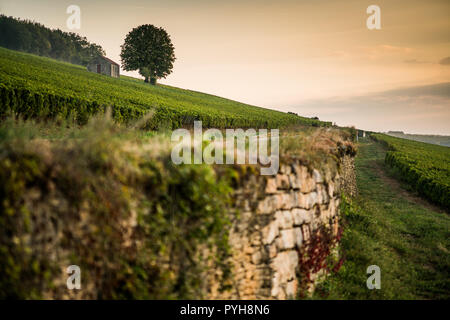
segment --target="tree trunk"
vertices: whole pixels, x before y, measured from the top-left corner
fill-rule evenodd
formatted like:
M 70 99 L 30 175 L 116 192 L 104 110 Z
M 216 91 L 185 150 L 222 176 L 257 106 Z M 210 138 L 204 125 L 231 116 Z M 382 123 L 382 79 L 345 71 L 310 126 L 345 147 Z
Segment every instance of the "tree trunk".
M 149 77 L 145 77 L 145 78 L 144 82 L 147 83 L 149 83 Z
M 152 85 L 156 85 L 157 82 L 157 78 L 155 77 L 150 77 L 150 84 Z

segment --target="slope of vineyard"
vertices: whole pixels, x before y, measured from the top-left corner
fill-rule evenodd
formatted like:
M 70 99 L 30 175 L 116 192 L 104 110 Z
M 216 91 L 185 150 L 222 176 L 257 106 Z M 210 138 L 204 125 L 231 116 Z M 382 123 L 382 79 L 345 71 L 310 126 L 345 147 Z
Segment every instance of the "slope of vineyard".
M 311 119 L 253 106 L 215 96 L 163 85 L 151 86 L 138 79 L 124 76 L 117 79 L 89 72 L 82 67 L 46 58 L 0 48 L 0 116 L 4 116 L 12 112 L 27 117 L 72 117 L 82 124 L 91 114 L 112 106 L 114 119 L 125 122 L 140 117 L 152 109 L 154 113 L 149 128 L 165 127 L 172 128 L 192 124 L 193 120 L 202 120 L 205 127 L 265 127 L 269 128 L 300 124 L 319 126 L 330 124 Z
M 399 171 L 402 178 L 417 191 L 422 195 L 435 203 L 450 209 L 450 148 L 426 143 L 398 138 L 381 134 L 376 134 L 372 136 L 377 140 L 387 145 L 389 149 L 385 159 L 386 163 Z

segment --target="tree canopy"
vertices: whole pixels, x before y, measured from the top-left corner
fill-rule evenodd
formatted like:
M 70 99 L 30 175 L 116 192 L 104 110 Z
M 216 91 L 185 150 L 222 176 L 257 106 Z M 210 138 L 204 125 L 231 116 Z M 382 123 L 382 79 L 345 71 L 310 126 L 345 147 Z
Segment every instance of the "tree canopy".
M 122 68 L 127 71 L 138 70 L 141 75 L 145 78 L 145 82 L 149 82 L 152 84 L 156 84 L 157 79 L 164 78 L 172 72 L 173 66 L 175 59 L 174 48 L 169 35 L 163 28 L 159 28 L 149 24 L 145 24 L 135 28 L 127 34 L 124 44 L 121 47 Z
M 95 56 L 106 55 L 102 47 L 94 43 L 90 43 L 86 38 L 74 33 L 64 32 L 58 29 L 54 30 L 48 28 L 38 23 L 26 20 L 22 20 L 0 14 L 0 46 L 11 49 L 48 57 L 76 64 L 86 66 Z

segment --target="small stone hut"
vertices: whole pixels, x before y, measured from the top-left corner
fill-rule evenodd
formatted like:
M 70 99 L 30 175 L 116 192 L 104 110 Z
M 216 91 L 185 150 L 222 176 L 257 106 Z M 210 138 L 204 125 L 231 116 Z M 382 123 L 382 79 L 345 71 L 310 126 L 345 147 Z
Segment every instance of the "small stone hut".
M 360 137 L 364 137 L 362 138 L 366 137 L 366 132 L 363 130 L 358 129 L 357 132 L 357 136 Z
M 102 74 L 116 78 L 119 78 L 120 74 L 120 65 L 108 58 L 103 56 L 98 56 L 100 57 L 95 58 L 88 64 L 87 69 L 88 71 L 97 73 Z

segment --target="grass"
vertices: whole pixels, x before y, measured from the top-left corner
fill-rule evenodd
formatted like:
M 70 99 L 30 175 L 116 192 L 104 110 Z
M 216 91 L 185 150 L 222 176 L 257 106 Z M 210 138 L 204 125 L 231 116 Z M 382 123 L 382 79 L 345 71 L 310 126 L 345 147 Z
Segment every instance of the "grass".
M 341 244 L 346 260 L 340 271 L 333 275 L 318 288 L 315 298 L 344 299 L 450 299 L 450 218 L 448 214 L 431 206 L 422 203 L 402 189 L 398 184 L 385 174 L 384 160 L 386 152 L 385 147 L 378 143 L 366 140 L 360 144 L 356 160 L 357 182 L 360 194 L 352 201 L 348 199 L 342 209 L 347 226 Z M 381 269 L 381 290 L 369 290 L 366 286 L 367 275 L 366 270 L 369 265 L 378 265 Z
M 421 142 L 403 139 L 389 136 L 382 134 L 375 134 L 375 139 L 386 145 L 388 149 L 385 162 L 396 171 L 403 181 L 407 183 L 420 194 L 429 200 L 445 208 L 450 209 L 450 148 Z
M 36 94 L 53 95 L 70 100 L 66 103 L 80 105 L 85 104 L 95 109 L 101 106 L 113 106 L 126 114 L 128 109 L 132 113 L 141 113 L 150 110 L 161 110 L 160 122 L 165 122 L 168 127 L 177 127 L 181 124 L 191 124 L 195 120 L 202 120 L 204 127 L 215 127 L 220 128 L 231 127 L 273 128 L 299 124 L 320 126 L 326 124 L 319 121 L 277 111 L 254 106 L 203 93 L 162 85 L 152 86 L 132 77 L 122 76 L 118 79 L 89 72 L 83 67 L 58 61 L 52 59 L 0 48 L 0 84 L 9 89 L 25 89 L 30 91 L 26 96 Z M 30 111 L 19 103 L 18 108 L 28 115 Z M 21 94 L 17 99 L 22 99 L 25 94 Z M 0 108 L 3 101 L 0 96 Z M 24 104 L 30 103 L 28 98 Z M 3 104 L 9 105 L 11 101 Z

